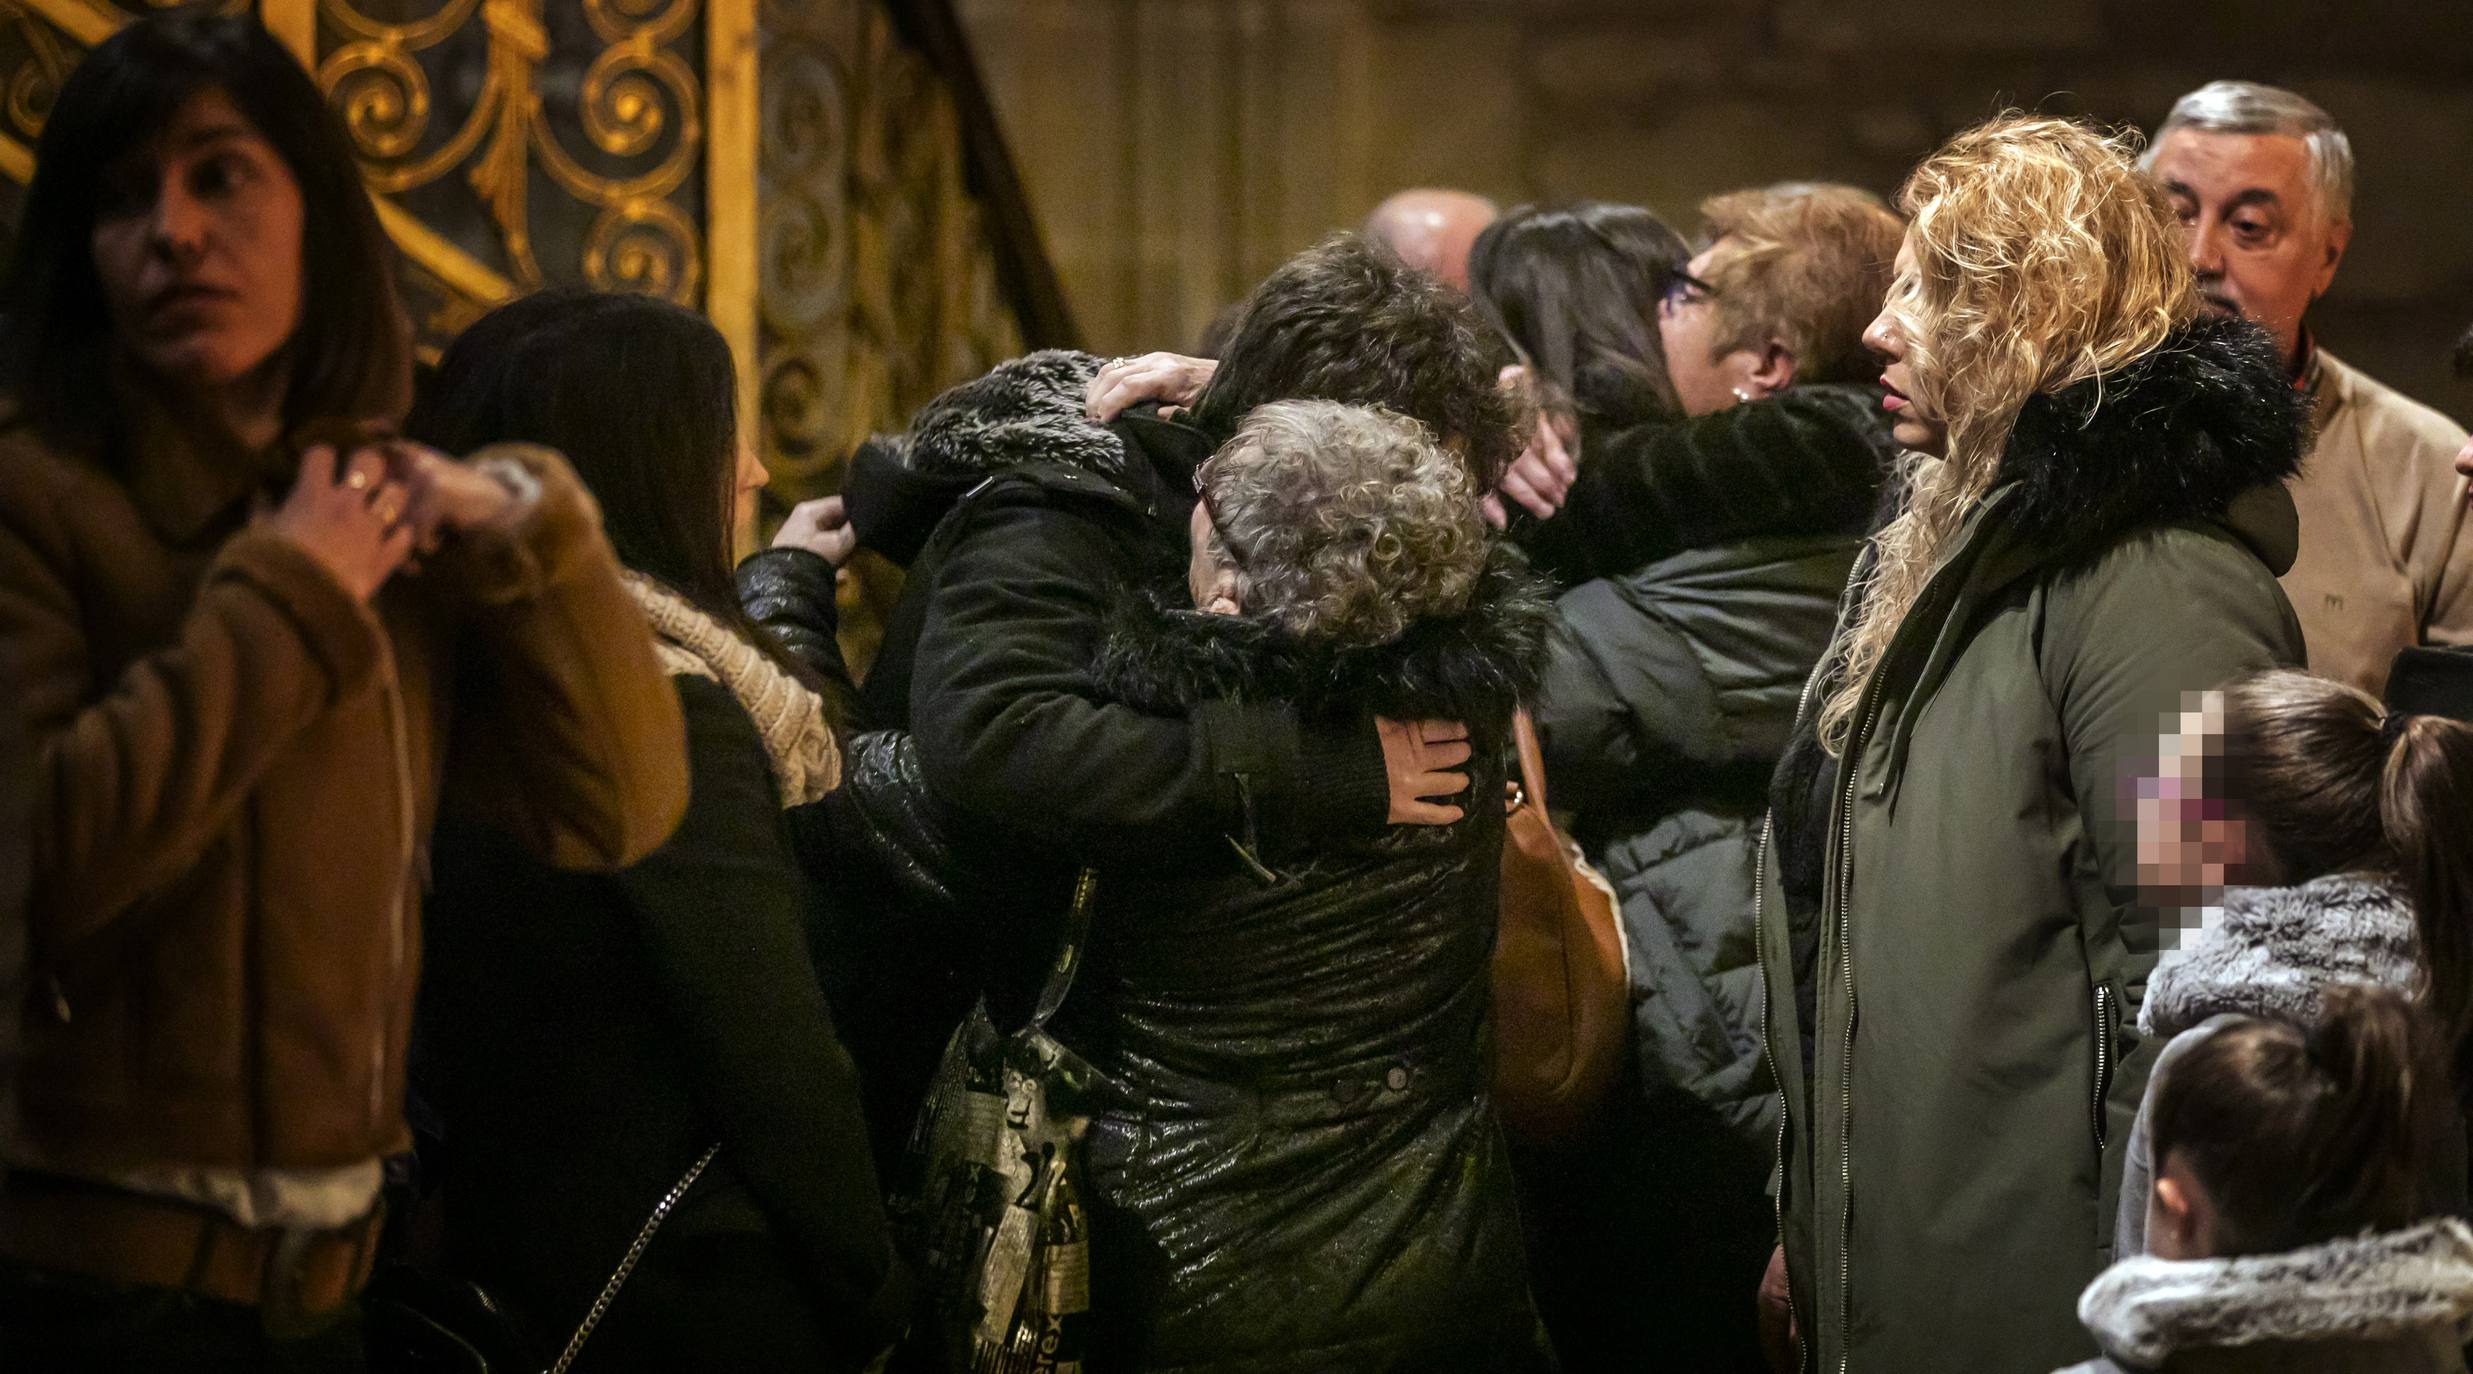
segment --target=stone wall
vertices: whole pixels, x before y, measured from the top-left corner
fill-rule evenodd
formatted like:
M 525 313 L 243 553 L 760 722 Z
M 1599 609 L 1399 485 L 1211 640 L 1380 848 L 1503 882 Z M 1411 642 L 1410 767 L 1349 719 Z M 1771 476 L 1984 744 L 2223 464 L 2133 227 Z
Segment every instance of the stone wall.
M 1390 189 L 1424 183 L 1466 186 L 1507 202 L 1601 197 L 1650 205 L 1686 228 L 1703 195 L 1780 178 L 1835 178 L 1890 192 L 1911 164 L 1951 131 L 2004 108 L 2025 107 L 2152 127 L 2177 95 L 2216 76 L 2289 84 L 2318 100 L 2350 128 L 2361 166 L 2351 259 L 2313 319 L 2328 346 L 2417 396 L 2473 420 L 2473 386 L 2450 377 L 2443 354 L 2473 316 L 2473 6 L 2465 0 L 1385 0 L 963 0 L 961 8 L 1073 304 L 1095 349 L 1109 352 L 1190 343 L 1215 309 L 1324 229 L 1354 223 Z

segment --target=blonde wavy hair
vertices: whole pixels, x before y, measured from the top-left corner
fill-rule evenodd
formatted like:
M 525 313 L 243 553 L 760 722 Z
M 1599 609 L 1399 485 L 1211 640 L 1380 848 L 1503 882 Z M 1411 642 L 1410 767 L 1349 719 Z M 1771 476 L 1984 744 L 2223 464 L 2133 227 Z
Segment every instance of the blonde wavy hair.
M 1858 616 L 1843 640 L 1835 685 L 1819 716 L 1820 739 L 1833 756 L 1846 745 L 1863 691 L 1956 530 L 1993 484 L 2014 421 L 2029 398 L 2102 378 L 2161 348 L 2199 313 L 2199 301 L 2173 213 L 2161 189 L 2135 169 L 2131 140 L 2063 119 L 2009 115 L 1961 133 L 1914 170 L 1899 195 L 1914 264 L 1891 284 L 1885 311 L 1907 341 L 1913 400 L 1947 427 L 1944 457 L 1910 459 L 1904 510 L 1882 531 Z
M 1463 611 L 1486 560 L 1486 537 L 1468 467 L 1415 420 L 1385 409 L 1319 401 L 1289 401 L 1258 406 L 1198 474 L 1198 485 L 1214 526 L 1205 550 L 1215 563 L 1238 574 L 1246 614 L 1269 620 L 1295 635 L 1378 645 L 1396 639 L 1417 619 Z

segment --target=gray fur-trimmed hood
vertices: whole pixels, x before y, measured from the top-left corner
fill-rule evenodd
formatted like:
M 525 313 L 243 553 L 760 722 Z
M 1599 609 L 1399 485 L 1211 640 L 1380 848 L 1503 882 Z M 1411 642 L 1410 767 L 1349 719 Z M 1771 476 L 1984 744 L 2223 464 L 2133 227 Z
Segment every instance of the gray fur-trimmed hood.
M 1337 645 L 1297 638 L 1265 620 L 1167 607 L 1151 594 L 1130 590 L 1117 601 L 1095 661 L 1094 676 L 1108 695 L 1143 709 L 1181 714 L 1199 702 L 1216 699 L 1293 701 L 1306 711 L 1366 710 L 1403 719 L 1507 720 L 1513 708 L 1533 699 L 1542 676 L 1547 638 L 1556 614 L 1547 589 L 1510 545 L 1497 543 L 1460 614 L 1419 620 L 1395 641 L 1379 645 Z
M 2161 968 L 2151 982 L 2138 1020 L 2142 1034 L 2171 1036 L 2222 1013 L 2240 1013 L 2305 1026 L 2318 1022 L 2322 990 L 2343 983 L 2372 983 L 2403 991 L 2417 975 L 2417 937 L 2411 908 L 2402 893 L 2384 880 L 2357 874 L 2333 874 L 2291 887 L 2237 887 L 2226 890 L 2221 918 L 2180 959 Z
M 2151 1369 L 2184 1352 L 2280 1344 L 2400 1342 L 2441 1330 L 2458 1346 L 2473 1338 L 2473 1232 L 2460 1219 L 2444 1218 L 2404 1230 L 2339 1240 L 2284 1253 L 2187 1262 L 2143 1256 L 2116 1263 L 2093 1281 L 2078 1299 L 2078 1317 L 2108 1356 L 2134 1368 Z
M 1085 390 L 1103 361 L 1090 353 L 1054 349 L 1035 352 L 1001 364 L 983 376 L 947 389 L 916 413 L 906 434 L 877 441 L 894 447 L 907 469 L 929 476 L 984 476 L 1036 464 L 1062 464 L 1112 479 L 1122 475 L 1127 462 L 1124 441 L 1085 413 Z

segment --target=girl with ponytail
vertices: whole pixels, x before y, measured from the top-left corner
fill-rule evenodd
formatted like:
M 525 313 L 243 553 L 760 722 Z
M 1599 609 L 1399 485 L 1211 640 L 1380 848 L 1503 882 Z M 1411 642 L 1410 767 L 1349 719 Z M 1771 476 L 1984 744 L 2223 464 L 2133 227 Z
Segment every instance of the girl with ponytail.
M 2473 851 L 2451 839 L 2473 833 L 2473 727 L 2441 717 L 2390 713 L 2357 688 L 2299 671 L 2269 669 L 2200 696 L 2165 743 L 2155 777 L 2141 786 L 2136 807 L 2140 875 L 2150 905 L 2184 908 L 2184 949 L 2165 949 L 2139 1014 L 2142 1034 L 2167 1041 L 2155 1071 L 2159 1078 L 2232 1016 L 2263 1018 L 2307 1029 L 2320 1023 L 2328 990 L 2349 984 L 2378 985 L 2413 999 L 2435 1060 L 2462 1101 L 2473 1054 Z M 2117 1253 L 2127 1256 L 2147 1251 L 2157 1090 L 2151 1085 L 2130 1133 L 2115 1229 Z M 2468 1199 L 2464 1116 L 2432 1112 L 2415 1152 L 2422 1161 L 2426 1209 L 2463 1213 Z
M 2473 1230 L 2454 1217 L 2423 1221 L 2424 1145 L 2432 1138 L 2425 1117 L 2452 1109 L 2454 1097 L 2429 1061 L 2427 1038 L 2413 1007 L 2397 991 L 2356 983 L 2323 990 L 2316 1024 L 2229 1016 L 2157 1073 L 2149 1103 L 2159 1169 L 2150 1190 L 2150 1254 L 2123 1260 L 2098 1277 L 2080 1298 L 2078 1314 L 2106 1354 L 2065 1374 L 2118 1374 L 2122 1371 L 2349 1374 L 2463 1374 L 2463 1345 L 2473 1334 Z
M 2444 717 L 2393 713 L 2349 685 L 2297 671 L 2270 669 L 2203 696 L 2165 745 L 2155 778 L 2142 788 L 2136 810 L 2141 878 L 2153 904 L 2203 909 L 2211 917 L 2183 950 L 2165 950 L 2140 1014 L 2142 1033 L 2172 1040 L 2158 1060 L 2159 1075 L 2220 1015 L 2235 1013 L 2309 1026 L 2320 1020 L 2324 990 L 2345 983 L 2374 983 L 2410 996 L 2460 1104 L 2473 1084 L 2473 851 L 2453 840 L 2473 832 L 2473 727 Z M 2435 1210 L 2468 1210 L 2464 1117 L 2453 1111 L 2434 1120 L 2425 1200 Z M 2152 1092 L 2132 1129 L 2115 1235 L 2120 1254 L 2145 1249 Z

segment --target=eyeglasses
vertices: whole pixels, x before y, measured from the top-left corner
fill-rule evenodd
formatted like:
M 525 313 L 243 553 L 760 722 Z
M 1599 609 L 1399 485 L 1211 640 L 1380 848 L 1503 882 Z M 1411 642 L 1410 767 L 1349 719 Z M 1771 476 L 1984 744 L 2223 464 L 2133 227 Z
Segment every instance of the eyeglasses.
M 1671 272 L 1659 301 L 1662 306 L 1669 309 L 1704 303 L 1718 294 L 1712 285 L 1679 268 Z

